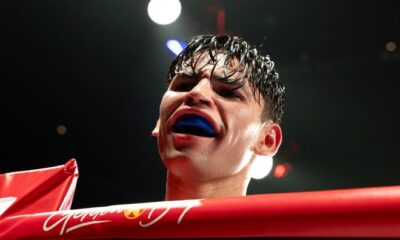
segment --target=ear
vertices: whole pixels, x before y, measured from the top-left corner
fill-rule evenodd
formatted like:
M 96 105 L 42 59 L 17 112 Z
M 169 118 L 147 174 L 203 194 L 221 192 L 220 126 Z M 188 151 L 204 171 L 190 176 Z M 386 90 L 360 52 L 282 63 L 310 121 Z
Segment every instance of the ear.
M 159 136 L 159 132 L 160 120 L 158 119 L 156 123 L 156 125 L 151 134 L 152 136 L 157 138 Z
M 282 130 L 279 124 L 271 122 L 266 122 L 262 128 L 257 141 L 253 148 L 254 152 L 259 155 L 271 156 L 271 157 L 275 155 L 277 152 L 282 142 Z

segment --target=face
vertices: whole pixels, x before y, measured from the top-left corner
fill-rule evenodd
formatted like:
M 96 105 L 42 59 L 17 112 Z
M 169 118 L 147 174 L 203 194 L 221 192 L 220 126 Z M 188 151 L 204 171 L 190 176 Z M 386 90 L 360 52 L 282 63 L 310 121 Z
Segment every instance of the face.
M 227 178 L 235 175 L 248 168 L 251 158 L 249 153 L 258 140 L 263 124 L 261 120 L 261 114 L 265 104 L 263 100 L 257 101 L 254 97 L 251 86 L 247 83 L 242 87 L 237 89 L 232 85 L 220 82 L 218 78 L 224 76 L 222 58 L 213 71 L 214 63 L 209 64 L 210 59 L 207 53 L 200 57 L 195 69 L 196 77 L 189 77 L 178 74 L 173 78 L 161 101 L 159 121 L 158 145 L 161 158 L 169 172 L 183 179 L 188 179 L 200 181 L 211 181 L 215 179 Z M 192 131 L 176 131 L 175 127 L 180 118 L 188 115 L 194 115 L 208 122 L 215 132 L 215 136 L 205 136 Z M 231 62 L 231 68 L 235 67 L 235 62 Z M 221 53 L 217 59 L 225 57 Z

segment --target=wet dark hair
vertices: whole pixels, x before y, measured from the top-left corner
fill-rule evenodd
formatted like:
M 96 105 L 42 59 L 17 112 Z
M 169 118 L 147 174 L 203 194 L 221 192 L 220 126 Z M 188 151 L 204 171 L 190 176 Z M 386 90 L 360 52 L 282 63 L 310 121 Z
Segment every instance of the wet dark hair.
M 248 82 L 252 88 L 255 99 L 258 89 L 258 101 L 263 97 L 266 103 L 265 107 L 261 116 L 263 121 L 271 119 L 275 122 L 280 123 L 283 114 L 285 87 L 279 80 L 279 74 L 274 68 L 274 63 L 267 54 L 265 57 L 258 53 L 257 49 L 251 47 L 249 43 L 244 40 L 240 37 L 223 35 L 218 36 L 212 35 L 201 35 L 192 38 L 185 49 L 173 60 L 170 66 L 168 74 L 168 84 L 178 74 L 194 77 L 196 74 L 195 68 L 203 54 L 208 54 L 210 58 L 210 62 L 199 68 L 200 69 L 209 64 L 214 64 L 211 75 L 212 75 L 219 61 L 223 60 L 224 77 L 219 78 L 216 80 L 236 86 L 234 88 L 239 88 L 243 86 Z M 217 59 L 217 55 L 221 53 L 226 57 Z M 232 69 L 232 61 L 237 61 L 237 63 Z M 234 77 L 236 73 L 240 73 L 238 77 Z

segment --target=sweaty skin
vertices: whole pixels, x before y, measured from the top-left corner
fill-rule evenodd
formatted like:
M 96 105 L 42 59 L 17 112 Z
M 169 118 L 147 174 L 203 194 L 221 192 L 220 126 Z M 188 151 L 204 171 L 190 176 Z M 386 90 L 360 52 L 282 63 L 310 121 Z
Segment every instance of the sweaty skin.
M 166 200 L 245 195 L 248 184 L 250 180 L 249 171 L 250 166 L 257 154 L 271 156 L 276 153 L 281 141 L 281 130 L 278 124 L 261 120 L 261 114 L 265 103 L 263 99 L 256 101 L 251 87 L 247 82 L 243 87 L 235 89 L 232 85 L 216 80 L 224 74 L 221 62 L 213 70 L 214 66 L 210 61 L 208 54 L 201 55 L 195 77 L 188 77 L 178 73 L 172 80 L 161 101 L 158 126 L 153 134 L 157 136 L 160 155 L 163 162 L 168 170 Z M 215 131 L 215 137 L 201 136 L 173 131 L 173 127 L 179 117 L 192 114 L 200 116 L 208 120 Z M 223 58 L 224 54 L 218 54 L 217 58 Z

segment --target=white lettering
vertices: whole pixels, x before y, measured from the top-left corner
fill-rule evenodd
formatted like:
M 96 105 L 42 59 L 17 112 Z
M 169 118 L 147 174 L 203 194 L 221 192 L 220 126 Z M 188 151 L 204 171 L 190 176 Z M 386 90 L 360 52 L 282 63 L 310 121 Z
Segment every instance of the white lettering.
M 113 213 L 120 213 L 129 208 L 124 206 L 123 210 L 120 205 L 118 209 L 113 208 L 109 210 L 102 208 L 79 211 L 60 212 L 56 212 L 50 215 L 43 223 L 43 231 L 47 232 L 60 227 L 59 234 L 60 236 L 80 228 L 92 225 L 110 222 L 112 220 L 96 220 L 97 217 L 101 217 Z M 152 208 L 148 207 L 147 209 L 139 205 L 133 205 L 132 209 L 143 209 L 143 213 L 147 212 L 147 214 L 141 214 L 141 219 L 138 223 L 140 227 L 146 228 L 151 226 L 158 222 L 165 217 L 172 208 L 181 208 L 183 202 L 171 202 L 171 203 L 159 205 L 154 204 Z M 180 224 L 187 213 L 192 207 L 200 205 L 200 201 L 189 201 L 185 202 L 186 207 L 182 211 L 177 220 L 177 224 Z M 158 216 L 154 213 L 154 211 L 164 209 Z
M 99 211 L 92 211 L 90 212 L 81 212 L 59 213 L 55 213 L 49 216 L 45 221 L 43 225 L 43 231 L 47 232 L 52 230 L 58 226 L 62 226 L 59 233 L 60 236 L 64 234 L 72 231 L 89 225 L 105 223 L 105 222 L 109 222 L 112 220 L 99 220 L 95 221 L 95 219 L 100 213 Z M 104 215 L 112 213 L 119 213 L 123 210 L 112 210 L 110 211 L 101 211 L 101 215 Z M 71 219 L 79 219 L 79 223 L 71 226 L 67 226 Z M 48 223 L 59 215 L 63 216 L 57 220 L 53 223 Z M 88 220 L 85 223 L 84 221 L 87 216 L 89 216 Z
M 142 221 L 139 221 L 139 226 L 144 227 L 142 228 L 148 227 L 154 224 L 159 221 L 167 214 L 170 209 L 170 207 L 169 207 L 165 209 L 163 213 L 162 213 L 157 217 L 153 220 L 147 223 L 142 223 Z M 188 211 L 193 207 L 196 205 L 194 204 L 186 206 L 186 207 L 182 212 L 179 217 L 177 221 L 177 224 L 180 224 L 183 219 L 183 218 Z M 150 219 L 152 214 L 157 208 L 152 208 L 148 215 L 148 219 Z

